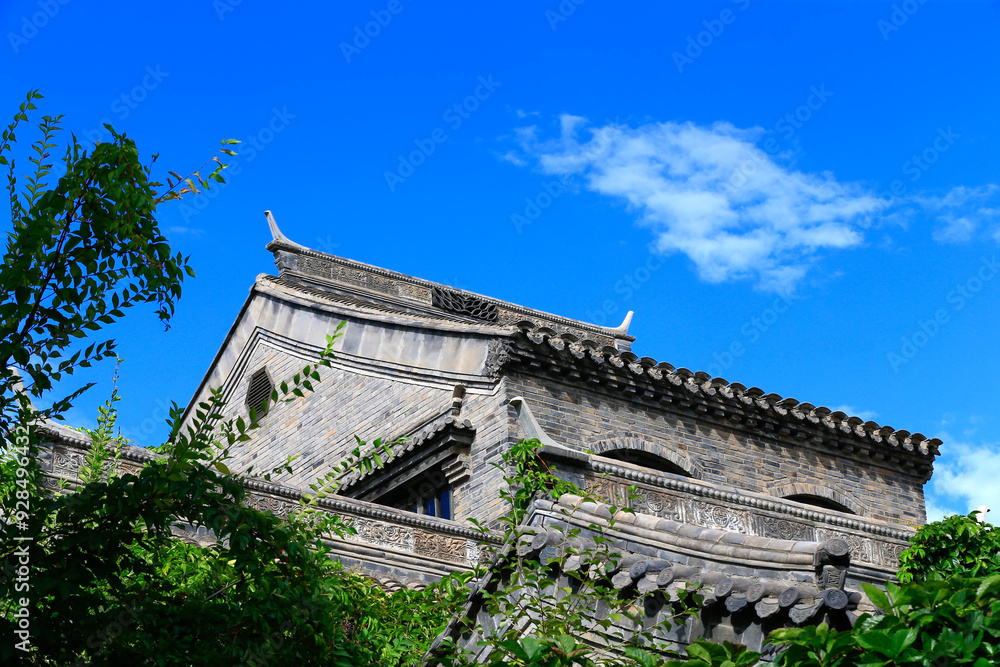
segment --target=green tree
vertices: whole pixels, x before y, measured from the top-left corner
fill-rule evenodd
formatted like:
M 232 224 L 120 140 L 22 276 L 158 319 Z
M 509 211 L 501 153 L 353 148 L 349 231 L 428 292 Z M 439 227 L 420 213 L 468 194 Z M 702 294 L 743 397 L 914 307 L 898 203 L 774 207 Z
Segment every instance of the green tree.
M 365 578 L 346 572 L 330 558 L 325 539 L 353 531 L 338 518 L 317 509 L 317 500 L 333 487 L 324 479 L 286 521 L 246 506 L 243 480 L 227 469 L 231 448 L 246 442 L 257 427 L 254 409 L 249 419 L 223 420 L 220 391 L 213 391 L 184 432 L 179 428 L 180 409 L 171 411 L 175 427 L 159 458 L 134 475 L 117 472 L 116 390 L 98 415 L 98 428 L 89 433 L 93 442 L 76 488 L 51 493 L 43 486 L 38 461 L 38 428 L 46 419 L 59 418 L 86 386 L 38 411 L 32 403 L 77 369 L 114 355 L 114 341 L 106 340 L 73 350 L 76 341 L 123 316 L 125 307 L 155 302 L 160 318 L 168 324 L 186 275 L 193 275 L 186 257 L 173 253 L 158 227 L 157 206 L 222 180 L 222 159 L 205 180 L 196 172 L 185 179 L 172 172 L 163 191 L 131 140 L 109 128 L 112 139 L 86 150 L 72 137 L 63 158 L 66 173 L 51 188 L 47 182 L 60 117 L 43 116 L 30 159 L 33 169 L 19 192 L 12 150 L 20 123 L 26 122 L 40 96 L 32 91 L 1 138 L 0 163 L 8 167 L 12 225 L 0 278 L 0 430 L 6 447 L 0 460 L 0 562 L 5 574 L 0 585 L 0 662 L 14 664 L 298 664 L 321 665 L 396 664 L 416 659 L 450 609 L 439 601 L 461 601 L 448 580 L 435 590 L 386 595 Z M 334 333 L 325 351 L 264 401 L 295 401 L 311 389 L 331 360 Z M 217 542 L 203 548 L 177 539 L 172 530 L 179 521 L 211 529 Z M 409 638 L 395 632 L 404 609 L 416 623 Z M 374 456 L 342 463 L 372 465 Z
M 978 509 L 967 516 L 955 515 L 920 527 L 910 542 L 910 547 L 901 554 L 899 580 L 904 583 L 923 580 L 934 575 L 943 577 L 954 576 L 977 577 L 1000 572 L 1000 533 L 994 525 L 977 521 Z

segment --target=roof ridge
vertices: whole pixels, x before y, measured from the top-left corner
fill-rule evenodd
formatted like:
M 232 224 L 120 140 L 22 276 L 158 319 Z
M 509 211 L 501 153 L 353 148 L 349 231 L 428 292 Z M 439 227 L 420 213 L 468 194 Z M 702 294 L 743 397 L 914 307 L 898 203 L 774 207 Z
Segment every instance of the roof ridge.
M 280 230 L 270 211 L 265 211 L 273 240 L 266 245 L 266 249 L 274 253 L 282 275 L 289 270 L 286 262 L 278 255 L 281 251 L 331 262 L 352 269 L 365 271 L 377 276 L 428 289 L 439 289 L 479 299 L 519 314 L 573 327 L 622 341 L 627 345 L 636 339 L 627 332 L 632 316 L 630 310 L 620 327 L 606 327 L 542 311 L 474 292 L 438 283 L 399 272 L 309 248 L 288 239 Z

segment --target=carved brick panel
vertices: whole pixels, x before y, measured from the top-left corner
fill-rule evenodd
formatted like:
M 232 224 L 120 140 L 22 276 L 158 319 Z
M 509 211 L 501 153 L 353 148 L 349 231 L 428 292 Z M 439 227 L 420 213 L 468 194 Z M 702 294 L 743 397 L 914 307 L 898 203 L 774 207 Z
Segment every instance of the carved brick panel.
M 84 464 L 85 460 L 83 454 L 69 451 L 61 447 L 55 447 L 53 457 L 53 466 L 52 470 L 55 475 L 62 477 L 73 478 L 77 478 L 79 471 Z
M 815 529 L 811 526 L 801 522 L 768 516 L 754 516 L 752 523 L 755 529 L 754 533 L 760 536 L 788 540 L 815 540 Z
M 668 493 L 639 486 L 633 493 L 629 492 L 629 485 L 604 478 L 587 477 L 585 481 L 585 487 L 587 491 L 618 507 L 623 507 L 627 506 L 637 512 L 674 520 L 683 520 L 683 504 L 681 498 Z
M 287 520 L 291 511 L 292 513 L 298 508 L 298 504 L 291 501 L 264 495 L 248 494 L 246 498 L 246 505 L 261 511 L 269 511 L 282 520 Z
M 698 525 L 745 534 L 749 534 L 749 517 L 747 512 L 703 502 L 694 502 L 693 506 L 695 518 L 693 522 Z
M 463 538 L 452 537 L 421 530 L 415 533 L 414 549 L 415 553 L 442 560 L 461 563 L 465 563 L 468 557 L 467 550 L 467 540 Z
M 357 532 L 356 535 L 348 536 L 347 539 L 377 546 L 395 549 L 411 553 L 415 551 L 415 530 L 411 528 L 369 519 L 351 517 L 353 518 L 345 518 L 345 522 L 354 527 Z
M 301 272 L 394 296 L 402 296 L 430 303 L 430 290 L 426 287 L 398 280 L 360 269 L 344 266 L 321 258 L 300 256 L 298 260 L 298 267 Z

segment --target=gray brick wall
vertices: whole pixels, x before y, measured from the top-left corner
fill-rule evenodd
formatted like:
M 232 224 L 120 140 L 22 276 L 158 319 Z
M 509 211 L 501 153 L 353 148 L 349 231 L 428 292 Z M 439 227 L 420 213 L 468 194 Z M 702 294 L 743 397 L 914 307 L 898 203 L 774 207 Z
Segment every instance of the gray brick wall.
M 527 400 L 540 424 L 555 440 L 569 446 L 587 449 L 597 441 L 617 436 L 644 438 L 685 455 L 700 468 L 704 480 L 762 493 L 792 485 L 801 493 L 812 491 L 823 496 L 821 487 L 832 488 L 858 503 L 869 517 L 903 524 L 924 523 L 923 481 L 913 475 L 886 465 L 879 465 L 874 459 L 860 460 L 840 452 L 825 450 L 800 442 L 784 443 L 775 438 L 722 427 L 708 421 L 652 409 L 609 394 L 515 373 L 508 378 L 511 395 L 521 394 Z

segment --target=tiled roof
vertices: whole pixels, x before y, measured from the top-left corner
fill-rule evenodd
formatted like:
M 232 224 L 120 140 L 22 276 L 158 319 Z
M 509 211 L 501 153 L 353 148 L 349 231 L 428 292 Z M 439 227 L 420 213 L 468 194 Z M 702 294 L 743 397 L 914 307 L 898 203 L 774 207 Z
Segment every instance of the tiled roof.
M 838 411 L 785 397 L 700 372 L 695 372 L 647 357 L 640 358 L 632 353 L 556 331 L 527 320 L 516 324 L 519 330 L 512 356 L 515 362 L 530 372 L 543 372 L 575 382 L 601 386 L 626 392 L 665 405 L 673 405 L 734 423 L 778 431 L 799 439 L 836 439 L 844 451 L 863 450 L 875 457 L 901 456 L 910 461 L 923 459 L 927 463 L 917 463 L 929 473 L 929 464 L 939 452 L 940 440 L 883 425 Z

